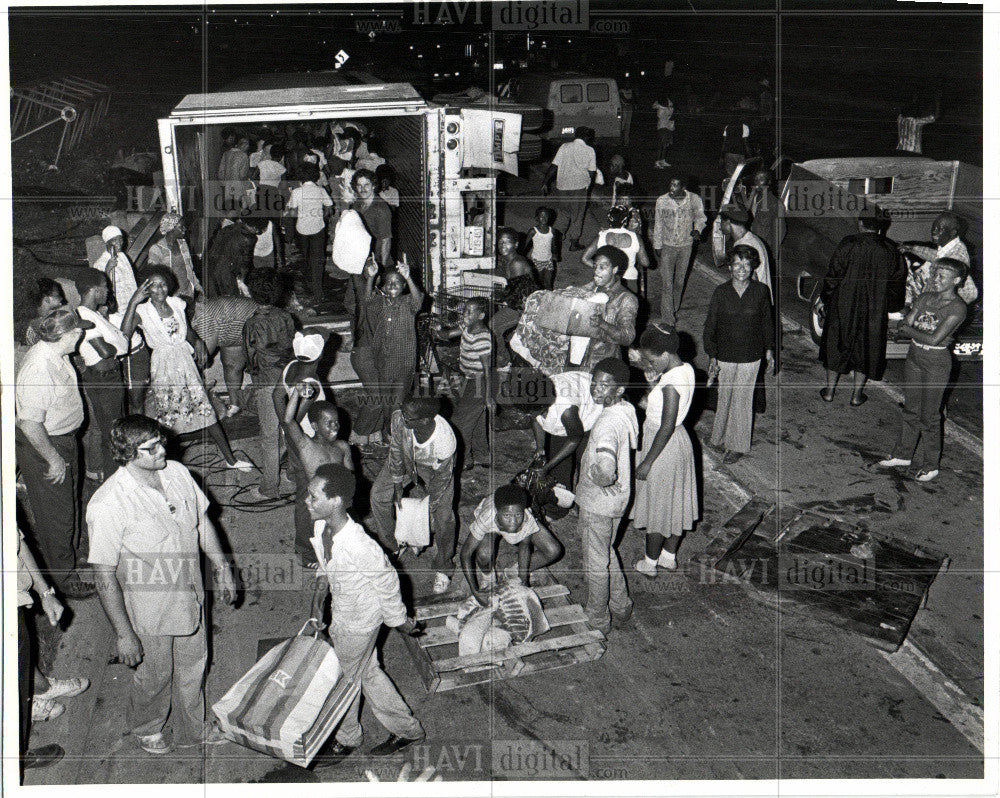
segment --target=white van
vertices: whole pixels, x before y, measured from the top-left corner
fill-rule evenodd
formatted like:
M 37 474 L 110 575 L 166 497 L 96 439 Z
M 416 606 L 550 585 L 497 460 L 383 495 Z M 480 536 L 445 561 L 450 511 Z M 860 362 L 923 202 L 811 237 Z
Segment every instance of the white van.
M 545 138 L 558 141 L 572 139 L 575 127 L 586 126 L 594 129 L 597 139 L 620 143 L 622 136 L 622 111 L 619 90 L 615 79 L 590 75 L 579 72 L 566 71 L 555 73 L 526 73 L 512 79 L 502 90 L 500 96 L 519 102 L 539 106 L 547 110 L 548 119 L 538 133 Z

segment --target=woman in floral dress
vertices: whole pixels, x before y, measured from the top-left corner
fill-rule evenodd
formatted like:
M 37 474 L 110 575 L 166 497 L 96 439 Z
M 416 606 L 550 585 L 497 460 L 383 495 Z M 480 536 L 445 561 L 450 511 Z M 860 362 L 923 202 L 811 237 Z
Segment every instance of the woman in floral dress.
M 146 401 L 147 412 L 166 428 L 179 435 L 205 429 L 215 442 L 229 467 L 242 471 L 251 471 L 253 464 L 235 457 L 209 399 L 196 363 L 203 366 L 207 359 L 206 346 L 188 326 L 185 314 L 186 302 L 173 295 L 178 285 L 172 272 L 164 267 L 151 267 L 146 272 L 144 281 L 130 300 L 122 325 L 122 331 L 128 339 L 137 326 L 141 327 L 146 341 L 152 351 L 151 366 L 151 382 Z

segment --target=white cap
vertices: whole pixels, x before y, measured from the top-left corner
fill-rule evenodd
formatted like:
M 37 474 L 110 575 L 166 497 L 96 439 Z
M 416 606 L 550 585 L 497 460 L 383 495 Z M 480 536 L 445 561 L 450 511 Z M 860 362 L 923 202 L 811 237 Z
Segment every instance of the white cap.
M 293 338 L 293 352 L 298 359 L 308 362 L 312 362 L 318 359 L 322 353 L 324 347 L 325 341 L 324 337 L 318 333 L 305 335 L 301 332 L 296 332 Z
M 117 237 L 123 237 L 123 233 L 120 228 L 112 225 L 105 228 L 102 232 L 102 238 L 105 243 Z

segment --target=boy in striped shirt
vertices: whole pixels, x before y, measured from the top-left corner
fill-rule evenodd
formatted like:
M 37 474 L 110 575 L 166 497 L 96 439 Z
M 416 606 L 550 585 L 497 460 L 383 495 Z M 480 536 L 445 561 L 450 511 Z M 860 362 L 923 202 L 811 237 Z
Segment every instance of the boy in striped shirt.
M 464 470 L 471 470 L 477 463 L 487 465 L 489 458 L 489 446 L 487 436 L 487 411 L 495 412 L 492 365 L 493 338 L 485 322 L 488 309 L 487 299 L 473 296 L 464 303 L 462 321 L 458 327 L 443 330 L 438 334 L 444 338 L 461 337 L 460 345 L 459 366 L 465 377 L 465 384 L 454 406 L 451 422 L 461 435 L 464 449 Z

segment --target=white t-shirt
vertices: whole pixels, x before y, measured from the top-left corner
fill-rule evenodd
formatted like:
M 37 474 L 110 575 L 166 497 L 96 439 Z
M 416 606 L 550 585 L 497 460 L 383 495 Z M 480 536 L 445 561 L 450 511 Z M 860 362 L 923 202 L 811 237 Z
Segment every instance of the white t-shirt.
M 450 424 L 440 415 L 434 417 L 435 429 L 429 438 L 421 444 L 412 431 L 414 450 L 414 463 L 437 469 L 442 462 L 454 455 L 457 447 L 457 442 L 455 434 Z
M 577 190 L 589 188 L 591 180 L 590 172 L 596 172 L 597 168 L 595 150 L 579 138 L 561 145 L 551 164 L 557 167 L 556 186 L 557 190 Z
M 276 188 L 279 187 L 282 176 L 286 173 L 286 169 L 281 163 L 265 158 L 259 162 L 258 167 L 260 177 L 259 184 Z
M 83 319 L 92 322 L 96 327 L 84 331 L 84 337 L 78 348 L 86 366 L 90 367 L 101 361 L 102 357 L 90 342 L 101 337 L 108 344 L 115 348 L 117 356 L 122 356 L 128 353 L 128 344 L 122 332 L 99 313 L 82 305 L 77 308 L 78 315 Z
M 569 371 L 553 375 L 549 378 L 555 386 L 556 398 L 545 414 L 537 416 L 538 426 L 551 435 L 566 437 L 567 433 L 561 419 L 564 412 L 572 406 L 576 406 L 585 432 L 590 432 L 603 408 L 595 403 L 590 392 L 592 373 L 584 371 Z
M 554 231 L 550 226 L 548 233 L 541 233 L 536 226 L 533 230 L 531 249 L 531 257 L 533 261 L 545 262 L 553 260 L 553 249 Z
M 301 235 L 314 235 L 324 230 L 325 226 L 323 211 L 324 207 L 332 207 L 333 203 L 328 193 L 310 180 L 293 190 L 287 208 L 298 210 L 296 228 Z
M 600 230 L 597 241 L 598 247 L 602 247 L 609 243 L 607 239 L 609 235 L 624 236 L 630 238 L 630 243 L 624 247 L 617 244 L 610 244 L 626 254 L 628 258 L 628 267 L 622 277 L 623 280 L 634 280 L 638 278 L 638 272 L 635 265 L 637 254 L 639 250 L 639 240 L 637 236 L 633 231 L 621 229 Z

